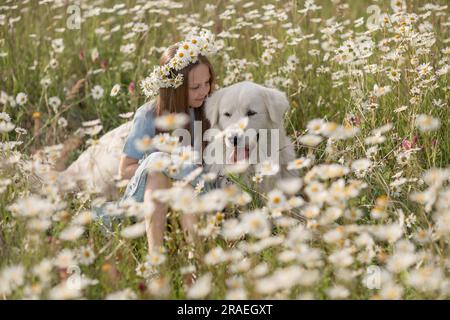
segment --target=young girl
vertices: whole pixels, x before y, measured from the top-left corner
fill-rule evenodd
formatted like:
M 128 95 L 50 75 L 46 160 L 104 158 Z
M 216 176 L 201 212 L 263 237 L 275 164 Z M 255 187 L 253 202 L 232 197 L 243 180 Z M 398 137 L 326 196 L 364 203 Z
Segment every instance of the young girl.
M 155 126 L 155 118 L 168 113 L 187 113 L 190 117 L 190 125 L 186 127 L 194 137 L 193 120 L 202 121 L 202 135 L 209 127 L 209 121 L 205 118 L 203 110 L 205 100 L 212 91 L 214 86 L 214 71 L 208 59 L 200 53 L 211 43 L 195 37 L 187 41 L 173 45 L 164 52 L 160 60 L 160 68 L 166 68 L 162 79 L 157 79 L 156 89 L 159 94 L 154 100 L 140 107 L 136 112 L 132 128 L 126 141 L 120 161 L 119 174 L 123 179 L 130 179 L 123 199 L 133 198 L 135 201 L 147 203 L 154 208 L 153 214 L 145 219 L 149 253 L 162 246 L 168 208 L 167 204 L 156 201 L 152 196 L 155 190 L 171 188 L 172 180 L 182 179 L 198 166 L 194 165 L 189 165 L 175 175 L 170 175 L 166 172 L 148 171 L 147 167 L 165 155 L 160 151 L 152 151 L 149 155 L 139 151 L 136 146 L 136 142 L 146 136 L 152 138 L 159 132 Z M 193 214 L 183 214 L 181 222 L 184 233 L 188 240 L 192 241 L 192 234 L 196 219 Z M 158 89 L 158 83 L 165 83 L 167 77 L 171 82 L 176 78 L 177 84 L 170 86 L 161 84 Z M 178 66 L 180 62 L 185 65 L 181 69 L 165 67 Z M 188 60 L 181 60 L 186 54 L 190 55 Z M 202 46 L 199 51 L 195 44 Z

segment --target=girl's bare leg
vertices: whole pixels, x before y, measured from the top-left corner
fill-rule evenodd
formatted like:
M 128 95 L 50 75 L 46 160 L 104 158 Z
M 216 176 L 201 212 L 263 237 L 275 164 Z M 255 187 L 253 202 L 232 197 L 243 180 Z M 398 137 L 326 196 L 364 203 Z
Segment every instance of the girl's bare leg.
M 144 199 L 144 203 L 152 203 L 154 206 L 154 210 L 152 215 L 145 218 L 148 247 L 150 253 L 153 249 L 159 248 L 163 246 L 164 234 L 166 223 L 166 218 L 168 210 L 168 205 L 152 199 L 152 194 L 154 190 L 163 189 L 167 189 L 171 187 L 170 179 L 164 174 L 160 172 L 153 172 L 148 174 L 145 190 Z
M 196 225 L 198 221 L 197 215 L 193 213 L 182 213 L 181 219 L 181 223 L 183 231 L 184 236 L 190 248 L 188 249 L 194 249 L 193 246 L 195 245 L 196 235 Z M 194 281 L 194 273 L 188 273 L 184 275 L 184 282 L 187 287 L 190 287 Z M 188 188 L 191 186 L 187 186 Z M 187 253 L 190 254 L 192 253 Z M 189 257 L 192 258 L 194 257 Z
M 181 219 L 181 223 L 183 231 L 184 236 L 186 240 L 189 244 L 193 245 L 195 240 L 195 230 L 198 219 L 197 220 L 197 215 L 193 213 L 182 213 Z M 185 187 L 188 188 L 192 189 L 193 188 L 189 185 Z

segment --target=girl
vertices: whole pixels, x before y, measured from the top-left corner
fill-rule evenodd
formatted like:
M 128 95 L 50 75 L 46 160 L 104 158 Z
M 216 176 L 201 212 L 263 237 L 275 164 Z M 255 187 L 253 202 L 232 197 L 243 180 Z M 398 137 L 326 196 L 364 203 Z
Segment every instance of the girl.
M 161 57 L 159 70 L 166 70 L 165 78 L 172 79 L 176 78 L 179 83 L 175 86 L 156 86 L 159 95 L 154 100 L 140 107 L 136 112 L 132 128 L 126 141 L 120 161 L 119 172 L 120 177 L 124 179 L 131 179 L 126 189 L 123 199 L 132 198 L 137 201 L 147 203 L 154 207 L 153 215 L 145 218 L 149 253 L 163 246 L 163 238 L 168 208 L 167 204 L 156 201 L 152 196 L 155 190 L 171 188 L 172 179 L 178 180 L 184 177 L 197 167 L 196 165 L 188 166 L 174 176 L 170 176 L 167 172 L 149 172 L 145 169 L 153 162 L 164 156 L 164 152 L 156 151 L 146 154 L 138 150 L 136 142 L 146 136 L 153 138 L 158 132 L 154 122 L 155 118 L 167 113 L 185 113 L 190 115 L 191 125 L 187 127 L 193 137 L 193 128 L 192 124 L 194 120 L 202 121 L 202 135 L 209 127 L 209 121 L 205 118 L 203 110 L 205 100 L 214 88 L 214 71 L 208 59 L 198 51 L 192 51 L 192 45 L 199 42 L 192 38 L 189 42 L 179 43 L 168 48 Z M 183 214 L 181 224 L 188 241 L 192 241 L 192 234 L 196 219 L 193 214 Z M 171 67 L 170 76 L 167 67 L 179 64 L 181 61 L 185 66 L 178 70 Z M 183 52 L 190 54 L 190 60 L 180 60 L 183 56 Z M 203 42 L 199 39 L 201 46 L 208 45 L 208 42 Z M 164 83 L 164 79 L 159 79 L 157 83 Z

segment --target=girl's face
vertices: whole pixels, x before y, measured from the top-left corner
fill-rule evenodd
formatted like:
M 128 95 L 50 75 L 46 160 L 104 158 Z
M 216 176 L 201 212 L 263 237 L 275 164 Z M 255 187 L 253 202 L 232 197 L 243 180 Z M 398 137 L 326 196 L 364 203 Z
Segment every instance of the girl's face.
M 189 71 L 188 80 L 188 87 L 189 93 L 188 98 L 189 106 L 193 108 L 200 107 L 203 103 L 210 91 L 210 74 L 208 66 L 201 63 Z

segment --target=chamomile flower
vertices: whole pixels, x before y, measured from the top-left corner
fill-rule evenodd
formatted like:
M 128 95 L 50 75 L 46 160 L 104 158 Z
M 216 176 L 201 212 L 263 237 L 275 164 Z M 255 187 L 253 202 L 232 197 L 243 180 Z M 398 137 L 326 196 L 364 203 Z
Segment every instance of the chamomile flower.
M 296 194 L 300 189 L 302 187 L 303 183 L 302 179 L 298 178 L 286 178 L 277 181 L 277 187 L 282 191 L 287 194 L 292 195 Z
M 184 127 L 189 121 L 189 117 L 187 114 L 183 113 L 179 113 L 177 114 L 169 114 L 158 117 L 155 120 L 155 125 L 158 129 L 167 131 L 171 130 L 175 130 L 175 129 Z
M 144 235 L 146 230 L 145 227 L 145 223 L 141 222 L 131 225 L 126 227 L 121 230 L 120 235 L 125 238 L 130 239 L 132 239 L 140 237 Z
M 398 300 L 402 298 L 403 293 L 404 289 L 399 285 L 393 283 L 389 283 L 384 285 L 383 286 L 379 293 L 381 299 L 392 300 Z
M 272 162 L 272 161 L 267 160 L 260 163 L 257 166 L 257 172 L 263 176 L 272 176 L 276 174 L 279 170 L 280 168 L 278 164 Z
M 310 134 L 306 134 L 298 138 L 298 141 L 302 144 L 307 146 L 314 147 L 316 146 L 323 141 L 323 138 L 317 135 Z
M 124 119 L 128 119 L 132 117 L 134 114 L 134 112 L 126 112 L 128 113 L 123 113 L 119 114 L 119 117 Z
M 440 120 L 431 116 L 423 114 L 420 114 L 416 116 L 415 123 L 416 127 L 417 127 L 423 132 L 434 131 L 438 129 L 440 125 Z
M 15 101 L 18 105 L 22 106 L 26 104 L 28 102 L 28 98 L 27 94 L 26 94 L 22 92 L 21 92 L 17 94 Z
M 263 175 L 262 175 L 258 173 L 257 173 L 252 177 L 252 181 L 253 181 L 258 184 L 262 183 L 262 182 L 264 179 Z
M 365 158 L 361 158 L 363 159 L 359 159 L 352 162 L 351 167 L 355 172 L 363 172 L 367 170 L 372 166 L 372 162 L 369 159 Z
M 265 65 L 270 65 L 273 59 L 273 55 L 271 54 L 269 50 L 265 50 L 262 55 L 261 58 L 261 62 Z
M 137 299 L 137 296 L 135 292 L 129 288 L 125 288 L 127 289 L 120 290 L 109 294 L 104 298 L 107 300 L 133 300 Z
M 77 264 L 76 256 L 75 252 L 69 249 L 64 249 L 54 258 L 53 263 L 54 265 L 60 268 L 68 268 Z
M 312 119 L 314 120 L 310 120 L 307 125 L 308 132 L 309 132 L 312 134 L 318 135 L 322 133 L 322 129 L 325 123 L 326 122 L 322 119 Z
M 376 97 L 380 97 L 385 95 L 391 91 L 391 86 L 387 86 L 379 87 L 376 83 L 373 88 L 373 93 Z
M 307 184 L 306 185 L 304 189 L 305 193 L 307 194 L 311 201 L 316 202 L 321 202 L 323 198 L 326 194 L 326 189 L 324 184 L 318 181 L 312 180 L 314 181 L 311 181 Z
M 0 121 L 0 133 L 4 133 L 9 132 L 13 130 L 14 130 L 15 126 L 14 124 L 10 122 Z
M 270 235 L 270 224 L 268 220 L 268 217 L 266 213 L 260 210 L 249 212 L 242 215 L 241 220 L 242 218 L 242 225 L 245 231 L 249 234 L 258 238 L 264 238 Z
M 135 142 L 135 146 L 137 150 L 141 152 L 145 152 L 150 151 L 153 147 L 154 149 L 153 141 L 150 137 L 146 136 L 136 140 Z
M 9 287 L 14 290 L 16 288 L 23 285 L 25 280 L 25 268 L 21 265 L 14 265 L 3 268 L 0 273 L 0 281 L 4 281 L 9 284 Z
M 282 209 L 286 207 L 286 198 L 283 193 L 282 191 L 275 189 L 269 192 L 267 196 L 268 196 L 268 204 L 269 208 L 276 209 Z
M 48 102 L 50 106 L 54 111 L 56 114 L 58 111 L 58 109 L 61 104 L 61 101 L 59 97 L 55 96 L 54 97 L 50 97 Z
M 104 90 L 100 85 L 96 85 L 91 89 L 91 93 L 92 97 L 94 100 L 98 100 L 102 98 L 104 94 Z
M 95 261 L 96 257 L 96 256 L 91 246 L 84 246 L 78 249 L 78 261 L 83 265 L 90 265 Z
M 306 205 L 302 210 L 302 215 L 308 219 L 314 219 L 319 216 L 320 212 L 320 208 L 318 206 L 314 205 Z
M 408 164 L 410 160 L 411 156 L 411 152 L 399 152 L 396 156 L 396 160 L 399 165 L 403 166 Z
M 208 274 L 203 275 L 195 281 L 195 283 L 189 289 L 187 293 L 187 298 L 192 299 L 199 299 L 204 298 L 210 293 L 212 286 L 212 274 L 210 273 L 206 273 Z
M 111 97 L 113 97 L 117 95 L 119 93 L 120 89 L 120 84 L 115 84 L 112 88 L 110 94 Z
M 395 82 L 399 82 L 401 77 L 401 75 L 400 70 L 393 68 L 391 68 L 387 73 L 388 78 L 391 80 Z
M 47 258 L 45 258 L 42 260 L 36 265 L 32 268 L 32 274 L 38 277 L 42 283 L 47 283 L 51 278 L 51 273 L 53 266 L 53 264 L 51 260 Z
M 61 232 L 59 236 L 60 239 L 66 241 L 74 241 L 78 239 L 84 232 L 84 227 L 78 225 L 74 225 L 68 227 Z
M 292 170 L 306 168 L 310 166 L 313 162 L 311 158 L 309 157 L 300 157 L 302 158 L 298 158 L 288 163 L 287 168 L 287 170 Z
M 158 266 L 162 264 L 166 261 L 166 255 L 165 255 L 163 250 L 154 249 L 156 250 L 152 250 L 146 258 L 146 261 L 149 265 L 154 266 Z
M 74 286 L 70 281 L 66 280 L 51 289 L 48 294 L 49 299 L 56 300 L 63 300 L 76 299 L 81 298 L 82 294 L 80 286 Z
M 148 282 L 148 289 L 150 293 L 158 297 L 166 297 L 170 294 L 170 290 L 171 288 L 169 279 L 166 277 L 157 276 L 153 276 Z
M 228 256 L 226 252 L 219 246 L 217 246 L 209 251 L 205 256 L 204 258 L 204 262 L 208 265 L 216 265 L 225 262 L 228 258 Z

